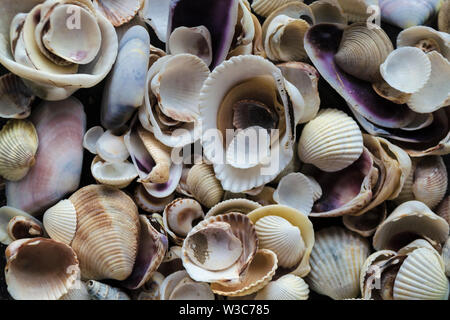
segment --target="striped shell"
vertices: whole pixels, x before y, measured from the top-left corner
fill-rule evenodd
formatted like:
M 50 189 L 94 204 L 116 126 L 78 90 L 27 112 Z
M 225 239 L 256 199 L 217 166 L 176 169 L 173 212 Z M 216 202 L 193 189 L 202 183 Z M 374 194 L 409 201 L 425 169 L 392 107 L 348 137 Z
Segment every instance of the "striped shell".
M 255 300 L 307 300 L 309 296 L 309 288 L 306 282 L 302 278 L 292 274 L 287 275 L 283 276 L 277 280 L 271 282 L 265 287 L 256 294 Z

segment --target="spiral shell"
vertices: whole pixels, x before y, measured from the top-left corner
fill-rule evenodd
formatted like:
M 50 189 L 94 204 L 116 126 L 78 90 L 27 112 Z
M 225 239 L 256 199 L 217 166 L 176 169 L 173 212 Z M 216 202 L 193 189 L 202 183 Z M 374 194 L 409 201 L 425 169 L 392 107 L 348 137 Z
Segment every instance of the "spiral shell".
M 89 294 L 93 300 L 130 300 L 129 296 L 126 293 L 119 289 L 97 281 L 89 280 L 86 285 L 87 286 L 87 290 Z

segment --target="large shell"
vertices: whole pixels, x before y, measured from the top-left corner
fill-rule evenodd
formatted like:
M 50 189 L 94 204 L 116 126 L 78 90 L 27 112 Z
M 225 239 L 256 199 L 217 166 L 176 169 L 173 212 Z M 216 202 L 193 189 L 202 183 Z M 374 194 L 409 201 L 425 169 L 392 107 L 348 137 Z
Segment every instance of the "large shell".
M 255 210 L 248 214 L 248 217 L 258 226 L 257 231 L 258 237 L 262 237 L 260 245 L 264 249 L 266 244 L 268 249 L 274 250 L 279 257 L 280 265 L 289 266 L 293 274 L 303 277 L 309 273 L 310 269 L 309 262 L 310 254 L 314 244 L 314 232 L 312 224 L 306 216 L 298 211 L 289 207 L 281 205 L 270 205 Z M 303 243 L 304 247 L 299 253 L 299 247 L 302 243 L 289 243 L 289 238 L 299 240 L 298 236 L 300 236 Z M 281 233 L 283 229 L 290 234 L 286 237 Z M 297 257 L 288 257 L 289 253 L 296 253 Z M 269 225 L 264 225 L 265 220 L 272 223 Z M 274 236 L 278 236 L 278 239 L 270 239 Z M 261 224 L 257 222 L 261 220 Z M 282 221 L 282 225 L 278 224 Z
M 205 164 L 197 164 L 192 167 L 189 172 L 187 179 L 187 185 L 190 192 L 194 198 L 207 207 L 211 208 L 215 205 L 220 202 L 223 196 L 224 192 L 219 180 L 215 176 L 212 166 Z
M 94 0 L 93 3 L 97 10 L 106 16 L 111 23 L 116 27 L 118 27 L 132 20 L 139 10 L 141 8 L 142 0 Z
M 356 122 L 350 117 L 343 112 L 335 109 L 326 109 L 318 113 L 316 118 L 308 123 L 303 130 L 299 141 L 298 152 L 299 157 L 303 162 L 312 164 L 324 171 L 329 172 L 335 172 L 346 168 L 359 159 L 363 151 L 363 145 L 362 134 Z
M 67 245 L 51 239 L 39 238 L 34 239 L 26 239 L 15 241 L 8 246 L 5 253 L 7 264 L 5 270 L 5 276 L 8 292 L 15 300 L 57 300 L 67 293 L 75 283 L 80 272 L 79 265 L 75 252 Z
M 10 120 L 3 127 L 0 132 L 0 175 L 6 179 L 12 181 L 16 181 L 21 180 L 35 163 L 35 157 L 38 147 L 39 139 L 35 127 L 31 122 L 24 120 Z
M 27 118 L 31 112 L 31 104 L 35 98 L 30 89 L 25 85 L 21 79 L 14 74 L 10 73 L 0 77 L 0 117 L 5 118 L 11 118 L 20 119 Z
M 396 208 L 378 228 L 373 239 L 373 245 L 377 250 L 388 249 L 392 249 L 397 250 L 410 242 L 418 238 L 424 238 L 435 243 L 437 245 L 443 244 L 446 240 L 449 232 L 449 225 L 445 220 L 434 213 L 424 203 L 417 201 L 410 201 L 402 204 Z
M 391 41 L 382 28 L 374 24 L 360 23 L 355 23 L 348 27 L 344 31 L 339 49 L 335 56 L 336 64 L 346 72 L 360 79 L 371 82 L 381 81 L 380 66 L 394 49 Z
M 316 233 L 316 241 L 310 257 L 311 271 L 306 280 L 312 290 L 338 300 L 349 298 L 355 298 L 360 294 L 359 283 L 360 272 L 364 263 L 370 252 L 370 247 L 368 241 L 356 234 L 339 227 L 331 227 L 326 229 L 321 230 Z
M 442 0 L 379 0 L 382 20 L 389 23 L 404 29 L 414 26 L 425 24 L 429 19 L 434 17 L 438 11 L 442 3 Z
M 35 157 L 36 162 L 25 178 L 17 182 L 9 182 L 6 186 L 7 205 L 26 211 L 33 215 L 37 214 L 46 209 L 69 193 L 75 191 L 79 185 L 81 174 L 83 155 L 82 143 L 85 130 L 86 116 L 83 109 L 83 105 L 74 97 L 63 101 L 55 102 L 44 102 L 38 107 L 34 109 L 31 119 L 36 129 L 39 139 L 39 147 Z
M 278 280 L 270 282 L 266 287 L 259 291 L 255 297 L 255 300 L 307 300 L 309 296 L 309 288 L 306 282 L 301 278 L 297 276 L 292 274 L 288 274 L 279 278 Z

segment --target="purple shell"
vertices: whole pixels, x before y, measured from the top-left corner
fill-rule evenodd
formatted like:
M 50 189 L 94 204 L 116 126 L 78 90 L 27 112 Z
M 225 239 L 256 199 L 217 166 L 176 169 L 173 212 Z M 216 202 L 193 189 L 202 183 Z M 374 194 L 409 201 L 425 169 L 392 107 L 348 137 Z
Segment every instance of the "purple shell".
M 238 0 L 171 0 L 168 30 L 168 37 L 177 27 L 197 27 L 203 25 L 208 29 L 211 35 L 213 55 L 212 62 L 210 66 L 211 70 L 224 61 L 228 54 L 234 37 L 235 26 L 237 22 L 238 8 Z

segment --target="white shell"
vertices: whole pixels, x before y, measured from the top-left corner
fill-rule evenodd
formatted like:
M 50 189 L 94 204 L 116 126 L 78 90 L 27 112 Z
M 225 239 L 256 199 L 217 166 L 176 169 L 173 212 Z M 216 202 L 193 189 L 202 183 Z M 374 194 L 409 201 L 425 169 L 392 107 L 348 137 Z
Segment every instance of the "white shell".
M 423 40 L 431 41 L 436 42 L 439 48 L 435 49 L 445 57 L 445 58 L 450 59 L 450 35 L 444 32 L 440 32 L 431 27 L 425 26 L 415 26 L 406 29 L 399 33 L 397 37 L 397 48 L 408 46 L 417 46 L 418 43 Z
M 314 203 L 314 192 L 313 187 L 310 181 L 306 176 L 301 173 L 290 173 L 281 179 L 276 190 L 273 195 L 273 199 L 279 204 L 286 205 L 295 209 L 308 216 L 310 212 Z
M 212 43 L 211 36 L 209 31 L 206 27 L 202 26 L 197 27 L 190 28 L 186 27 L 178 27 L 172 32 L 168 41 L 167 47 L 169 52 L 174 55 L 178 54 L 187 53 L 192 54 L 202 59 L 208 67 L 212 61 Z
M 40 221 L 35 218 L 27 213 L 21 210 L 12 207 L 4 206 L 0 208 L 0 242 L 4 245 L 9 245 L 13 240 L 8 233 L 8 225 L 11 220 L 15 217 L 24 217 L 32 220 L 32 221 L 41 225 Z
M 173 273 L 166 277 L 162 283 L 160 287 L 160 294 L 161 300 L 215 300 L 214 295 L 209 285 L 205 283 L 201 283 L 193 281 L 185 270 L 181 270 Z
M 435 15 L 440 7 L 442 0 L 379 0 L 382 20 L 389 23 L 404 29 L 414 26 L 423 24 Z
M 170 6 L 170 1 L 164 0 L 144 0 L 144 4 L 142 8 L 139 13 L 142 19 L 144 19 L 146 23 L 150 25 L 155 32 L 160 41 L 166 43 L 168 35 L 167 34 L 169 20 Z
M 46 230 L 50 237 L 55 240 L 60 241 L 68 245 L 70 245 L 75 235 L 77 226 L 77 216 L 76 211 L 74 206 L 70 200 L 62 200 L 52 207 L 46 211 L 43 217 L 43 223 Z
M 92 163 L 91 167 L 91 171 L 92 175 L 99 183 L 115 187 L 122 189 L 126 187 L 132 183 L 138 176 L 138 172 L 136 170 L 134 165 L 128 161 L 111 163 L 102 161 L 99 157 L 95 157 Z
M 112 163 L 117 162 L 123 162 L 129 157 L 129 153 L 124 141 L 124 136 L 117 136 L 113 134 L 109 129 L 97 140 L 96 149 L 98 155 L 104 160 Z
M 85 133 L 83 140 L 83 147 L 93 154 L 97 154 L 97 143 L 99 139 L 103 136 L 104 132 L 103 128 L 100 126 L 96 126 L 91 128 Z
M 275 281 L 270 282 L 267 286 L 257 293 L 255 300 L 307 300 L 309 296 L 309 288 L 306 282 L 302 278 L 292 274 L 289 274 L 282 277 Z

